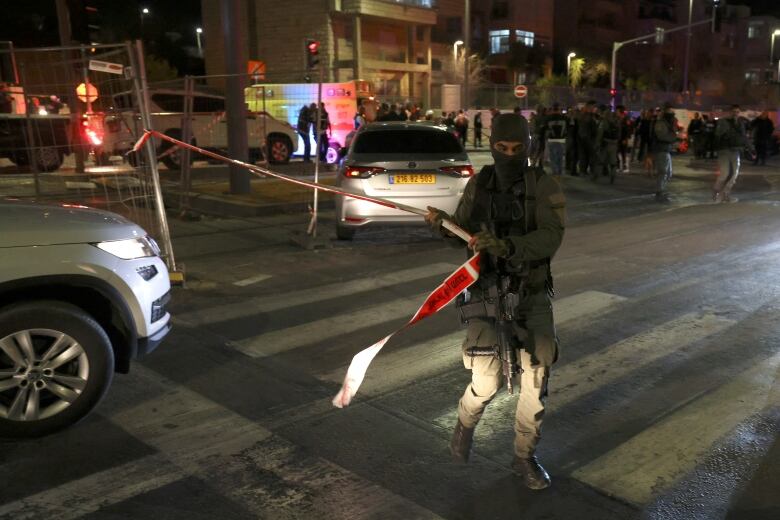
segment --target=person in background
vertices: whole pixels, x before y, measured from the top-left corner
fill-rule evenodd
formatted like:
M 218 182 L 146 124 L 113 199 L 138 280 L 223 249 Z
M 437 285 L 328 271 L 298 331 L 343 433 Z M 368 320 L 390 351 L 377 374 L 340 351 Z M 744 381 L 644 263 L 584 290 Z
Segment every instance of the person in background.
M 631 154 L 629 152 L 629 140 L 633 131 L 630 118 L 623 105 L 618 105 L 616 108 L 616 113 L 619 121 L 618 152 L 618 170 L 628 174 L 629 171 L 629 162 Z
M 575 106 L 569 108 L 566 115 L 567 120 L 566 143 L 566 149 L 565 156 L 566 168 L 569 174 L 573 176 L 578 176 L 577 168 L 578 160 L 577 149 L 578 145 L 577 140 L 577 133 L 578 129 L 577 125 L 579 116 L 579 108 Z
M 365 125 L 367 121 L 365 117 L 365 107 L 360 106 L 356 115 L 354 119 L 354 129 L 356 130 Z
M 716 119 L 705 114 L 703 117 L 703 144 L 704 148 L 702 154 L 702 158 L 715 159 L 715 154 L 716 144 L 715 139 Z
M 651 149 L 655 166 L 656 176 L 656 191 L 655 198 L 656 202 L 665 203 L 669 203 L 668 186 L 673 174 L 672 170 L 671 151 L 673 146 L 677 140 L 677 122 L 671 104 L 665 102 L 663 113 L 659 114 L 652 129 L 651 140 L 652 144 Z
M 463 147 L 466 148 L 468 130 L 469 122 L 464 110 L 460 109 L 456 117 L 454 122 L 457 133 Z
M 332 132 L 331 122 L 324 103 L 320 103 L 320 119 L 318 127 L 319 132 L 318 145 L 318 150 L 320 162 L 326 162 L 327 156 L 329 136 Z M 314 116 L 316 119 L 316 110 Z
M 303 162 L 311 162 L 311 141 L 310 139 L 312 118 L 310 114 L 310 107 L 304 104 L 299 111 L 296 129 L 303 142 L 304 147 Z
M 765 110 L 755 119 L 751 123 L 753 142 L 756 153 L 754 165 L 766 165 L 767 151 L 769 147 L 774 130 L 774 125 L 772 121 L 768 116 L 768 112 Z
M 566 117 L 562 114 L 558 103 L 554 103 L 549 113 L 546 118 L 545 133 L 546 131 L 545 139 L 549 153 L 550 164 L 553 175 L 559 176 L 563 174 L 564 166 L 564 155 L 566 150 L 567 132 L 568 123 Z
M 713 188 L 713 193 L 712 197 L 714 202 L 736 202 L 730 195 L 740 172 L 741 156 L 747 146 L 752 143 L 748 142 L 745 120 L 740 117 L 741 107 L 735 104 L 731 108 L 731 113 L 726 117 L 719 119 L 715 131 L 715 138 L 717 142 L 718 156 L 718 166 L 719 172 Z
M 481 111 L 477 111 L 474 117 L 474 148 L 481 148 L 482 144 L 482 128 L 483 128 Z
M 689 147 L 693 149 L 695 158 L 701 158 L 703 146 L 702 145 L 703 122 L 699 113 L 695 112 L 693 117 L 688 126 L 687 131 Z

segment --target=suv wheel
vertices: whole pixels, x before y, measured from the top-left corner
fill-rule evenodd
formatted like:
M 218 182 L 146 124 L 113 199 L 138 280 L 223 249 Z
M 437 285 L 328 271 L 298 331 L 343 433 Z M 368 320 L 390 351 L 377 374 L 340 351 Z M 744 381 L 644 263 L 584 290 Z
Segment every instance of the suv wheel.
M 46 435 L 73 424 L 87 415 L 100 401 L 110 386 L 114 370 L 114 356 L 110 341 L 105 331 L 93 318 L 78 307 L 58 301 L 41 301 L 21 304 L 0 311 L 0 437 L 32 437 Z
M 284 137 L 274 137 L 269 138 L 268 142 L 269 144 L 269 162 L 273 164 L 285 164 L 289 162 L 292 152 L 292 146 L 288 138 Z

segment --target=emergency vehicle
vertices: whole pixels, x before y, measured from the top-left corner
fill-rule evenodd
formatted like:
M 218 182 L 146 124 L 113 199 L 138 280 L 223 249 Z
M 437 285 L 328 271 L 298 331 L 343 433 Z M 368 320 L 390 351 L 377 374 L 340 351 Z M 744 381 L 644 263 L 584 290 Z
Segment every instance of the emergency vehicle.
M 331 127 L 328 150 L 326 159 L 328 163 L 338 162 L 340 149 L 345 146 L 348 134 L 355 129 L 354 119 L 360 106 L 365 107 L 367 120 L 374 120 L 375 104 L 371 82 L 358 80 L 339 83 L 323 83 L 321 98 L 329 117 Z M 293 127 L 297 127 L 298 116 L 302 107 L 317 103 L 319 85 L 315 83 L 258 83 L 245 89 L 247 105 L 250 111 L 259 113 L 266 112 L 275 118 L 286 122 Z M 314 135 L 311 131 L 309 136 L 312 154 L 316 153 L 317 146 L 314 140 Z M 298 135 L 297 150 L 304 150 L 303 139 Z

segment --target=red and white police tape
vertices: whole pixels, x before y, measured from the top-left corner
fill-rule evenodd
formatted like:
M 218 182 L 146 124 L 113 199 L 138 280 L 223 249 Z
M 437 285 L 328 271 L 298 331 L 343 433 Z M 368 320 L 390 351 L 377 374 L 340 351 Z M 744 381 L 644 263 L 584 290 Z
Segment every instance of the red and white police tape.
M 439 311 L 452 301 L 458 294 L 476 282 L 479 276 L 479 252 L 455 271 L 429 295 L 414 315 L 406 324 L 369 347 L 361 351 L 353 357 L 341 388 L 332 401 L 333 405 L 340 408 L 349 405 L 361 384 L 370 363 L 391 337 L 427 317 Z M 190 144 L 153 130 L 146 130 L 133 147 L 133 152 L 138 152 L 150 137 L 155 137 L 169 141 L 177 147 L 186 148 L 220 161 L 238 165 L 262 176 L 276 178 L 284 181 L 322 191 L 347 196 L 423 216 L 427 214 L 425 210 L 387 200 L 370 197 L 343 189 L 291 177 L 251 164 L 226 157 Z M 468 243 L 471 237 L 469 233 L 447 219 L 441 225 Z

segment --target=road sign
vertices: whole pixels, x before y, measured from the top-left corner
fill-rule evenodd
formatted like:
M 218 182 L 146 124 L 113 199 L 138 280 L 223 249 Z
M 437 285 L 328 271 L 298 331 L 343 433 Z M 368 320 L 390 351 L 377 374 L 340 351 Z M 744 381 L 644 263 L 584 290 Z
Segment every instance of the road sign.
M 78 98 L 83 102 L 93 102 L 97 100 L 98 96 L 98 91 L 96 87 L 91 83 L 82 83 L 77 86 L 76 91 Z
M 89 70 L 105 72 L 119 75 L 123 74 L 124 66 L 120 64 L 96 60 L 89 60 Z
M 524 98 L 528 95 L 528 90 L 527 86 L 523 85 L 517 85 L 514 90 L 514 94 L 516 98 Z
M 248 74 L 252 76 L 254 81 L 265 80 L 266 66 L 265 62 L 257 60 L 248 60 Z

